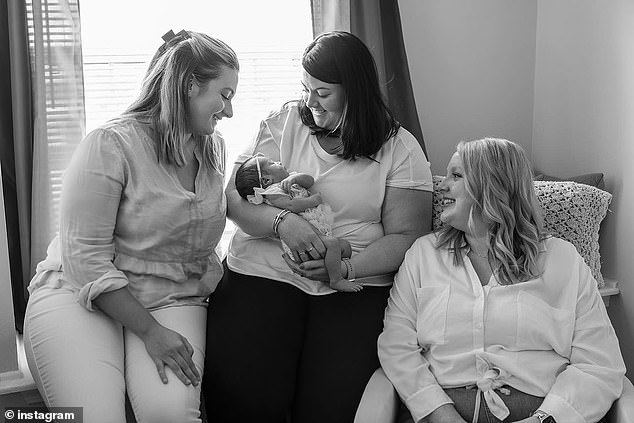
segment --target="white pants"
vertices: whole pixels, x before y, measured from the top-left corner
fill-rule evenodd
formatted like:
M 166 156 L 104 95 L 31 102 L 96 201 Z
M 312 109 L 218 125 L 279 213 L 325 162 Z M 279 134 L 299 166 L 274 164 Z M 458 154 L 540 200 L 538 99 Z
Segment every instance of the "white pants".
M 40 287 L 29 298 L 25 320 L 24 342 L 28 363 L 41 395 L 49 407 L 70 406 L 83 407 L 83 421 L 92 423 L 125 422 L 125 393 L 127 392 L 138 423 L 151 422 L 200 422 L 200 384 L 196 387 L 184 385 L 169 368 L 165 367 L 168 383 L 163 385 L 153 362 L 140 338 L 100 311 L 90 312 L 78 304 L 73 293 L 65 288 Z M 206 308 L 202 306 L 179 306 L 150 312 L 158 322 L 186 337 L 194 349 L 193 360 L 202 378 L 206 336 Z

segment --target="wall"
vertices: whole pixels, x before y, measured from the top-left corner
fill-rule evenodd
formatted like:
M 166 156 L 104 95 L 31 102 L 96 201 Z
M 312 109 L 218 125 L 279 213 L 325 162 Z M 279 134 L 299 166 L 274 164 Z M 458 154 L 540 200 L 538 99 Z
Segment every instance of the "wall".
M 535 0 L 510 1 L 506 0 L 399 0 L 404 37 L 416 102 L 427 150 L 434 174 L 446 174 L 446 165 L 460 140 L 493 136 L 511 139 L 523 145 L 530 155 L 532 133 L 536 17 L 537 5 Z
M 634 211 L 634 3 L 630 0 L 613 0 L 605 3 L 592 0 L 539 0 L 538 6 L 533 137 L 533 160 L 536 167 L 546 173 L 558 176 L 568 176 L 590 172 L 604 172 L 606 180 L 606 189 L 614 195 L 610 210 L 601 230 L 601 252 L 603 259 L 603 274 L 620 282 L 621 295 L 610 301 L 609 313 L 620 340 L 630 377 L 634 376 L 634 261 L 631 256 L 634 249 L 634 226 L 632 218 Z

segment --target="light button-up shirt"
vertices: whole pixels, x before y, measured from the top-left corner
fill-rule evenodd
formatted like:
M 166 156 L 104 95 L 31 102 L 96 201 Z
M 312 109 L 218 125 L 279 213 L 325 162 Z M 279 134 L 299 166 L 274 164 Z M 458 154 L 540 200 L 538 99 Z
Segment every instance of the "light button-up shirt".
M 218 168 L 205 166 L 198 147 L 194 153 L 200 164 L 195 181 L 195 192 L 187 191 L 178 180 L 175 167 L 158 161 L 154 142 L 148 126 L 131 119 L 120 119 L 111 122 L 87 135 L 79 145 L 64 176 L 59 235 L 49 246 L 47 259 L 39 264 L 29 288 L 31 292 L 42 286 L 69 288 L 77 294 L 79 303 L 89 309 L 93 308 L 92 302 L 97 296 L 126 286 L 145 308 L 152 309 L 177 305 L 206 304 L 205 300 L 215 288 L 223 273 L 221 262 L 216 248 L 225 227 L 226 205 L 223 187 L 224 141 L 215 133 L 211 141 L 218 156 Z
M 625 368 L 615 333 L 590 270 L 572 244 L 556 238 L 545 239 L 539 259 L 544 272 L 536 279 L 510 285 L 498 285 L 493 277 L 487 285 L 482 285 L 467 256 L 463 266 L 455 266 L 448 250 L 435 248 L 435 235 L 431 234 L 417 240 L 407 253 L 396 277 L 385 314 L 384 329 L 378 340 L 380 363 L 417 422 L 440 406 L 452 402 L 442 389 L 474 385 L 490 387 L 491 378 L 531 395 L 546 397 L 540 408 L 562 422 L 597 422 L 608 410 L 614 400 L 620 396 Z

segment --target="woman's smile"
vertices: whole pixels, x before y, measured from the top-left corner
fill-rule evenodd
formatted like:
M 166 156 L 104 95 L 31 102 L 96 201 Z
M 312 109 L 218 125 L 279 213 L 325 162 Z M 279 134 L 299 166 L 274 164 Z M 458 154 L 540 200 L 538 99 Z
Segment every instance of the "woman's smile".
M 344 90 L 341 84 L 332 84 L 321 81 L 304 71 L 302 81 L 304 93 L 304 99 L 307 106 L 310 110 L 316 125 L 322 128 L 333 130 L 337 128 L 341 123 L 342 114 L 345 107 L 345 95 Z
M 446 197 L 443 197 L 441 203 L 442 207 L 445 208 L 454 205 L 456 201 L 455 199 Z

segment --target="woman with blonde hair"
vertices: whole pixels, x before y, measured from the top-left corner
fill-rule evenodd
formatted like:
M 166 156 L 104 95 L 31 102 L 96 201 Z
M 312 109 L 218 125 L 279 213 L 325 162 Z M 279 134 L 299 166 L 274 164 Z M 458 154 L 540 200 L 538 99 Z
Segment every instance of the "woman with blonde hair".
M 385 314 L 384 329 L 378 341 L 381 364 L 415 422 L 594 422 L 599 421 L 620 395 L 625 368 L 616 336 L 590 270 L 571 243 L 544 234 L 539 208 L 534 191 L 530 163 L 521 147 L 507 140 L 487 138 L 459 144 L 447 167 L 447 175 L 440 186 L 443 210 L 441 216 L 444 225 L 438 232 L 418 239 L 408 251 L 396 277 Z
M 29 287 L 31 293 L 25 320 L 25 343 L 28 361 L 41 394 L 48 407 L 69 406 L 83 407 L 83 419 L 88 422 L 124 422 L 126 391 L 138 422 L 200 422 L 199 407 L 205 348 L 206 300 L 224 273 L 215 249 L 225 227 L 225 200 L 223 189 L 225 163 L 224 140 L 214 131 L 218 120 L 233 116 L 231 101 L 237 89 L 239 63 L 233 50 L 221 41 L 201 33 L 185 31 L 175 34 L 170 31 L 150 64 L 139 96 L 122 116 L 89 133 L 76 149 L 63 181 L 59 235 L 49 246 L 47 259 L 40 263 Z

